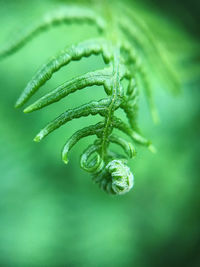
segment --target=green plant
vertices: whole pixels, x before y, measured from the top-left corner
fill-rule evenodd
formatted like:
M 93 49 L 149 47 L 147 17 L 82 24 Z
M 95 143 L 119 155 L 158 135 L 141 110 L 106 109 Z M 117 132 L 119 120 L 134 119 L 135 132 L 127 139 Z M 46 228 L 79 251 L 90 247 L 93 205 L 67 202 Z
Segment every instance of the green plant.
M 133 158 L 136 154 L 133 144 L 137 143 L 146 147 L 153 151 L 155 150 L 150 141 L 141 135 L 137 124 L 137 107 L 138 89 L 143 88 L 146 95 L 153 118 L 157 121 L 157 116 L 152 97 L 152 89 L 155 79 L 163 82 L 175 91 L 180 87 L 177 75 L 169 61 L 165 48 L 157 41 L 147 25 L 140 18 L 134 10 L 130 11 L 127 7 L 118 2 L 119 8 L 105 2 L 104 10 L 96 4 L 89 6 L 85 5 L 67 6 L 45 16 L 34 24 L 22 35 L 0 52 L 0 58 L 10 55 L 19 49 L 39 33 L 47 30 L 52 26 L 56 26 L 62 23 L 88 23 L 94 25 L 99 30 L 99 38 L 84 41 L 66 48 L 41 67 L 28 84 L 16 103 L 16 107 L 21 107 L 51 78 L 54 73 L 70 63 L 92 55 L 102 55 L 106 68 L 84 74 L 64 83 L 23 110 L 27 113 L 32 112 L 54 103 L 78 90 L 94 85 L 103 86 L 107 97 L 99 101 L 93 101 L 73 109 L 67 110 L 41 130 L 34 140 L 38 142 L 55 130 L 69 121 L 80 117 L 99 114 L 103 119 L 98 124 L 87 127 L 76 132 L 65 144 L 62 154 L 63 161 L 68 164 L 68 153 L 79 140 L 87 136 L 96 135 L 97 139 L 82 154 L 80 164 L 83 169 L 93 175 L 95 182 L 99 184 L 101 188 L 112 194 L 123 194 L 129 191 L 133 185 L 133 175 L 127 165 L 127 158 Z M 110 143 L 115 143 L 123 148 L 127 157 L 116 154 L 109 149 Z M 115 115 L 118 109 L 122 109 L 128 117 L 128 125 Z M 124 133 L 131 139 L 132 143 L 127 141 L 123 138 L 113 134 L 113 129 L 118 129 Z M 128 86 L 125 85 L 124 80 Z

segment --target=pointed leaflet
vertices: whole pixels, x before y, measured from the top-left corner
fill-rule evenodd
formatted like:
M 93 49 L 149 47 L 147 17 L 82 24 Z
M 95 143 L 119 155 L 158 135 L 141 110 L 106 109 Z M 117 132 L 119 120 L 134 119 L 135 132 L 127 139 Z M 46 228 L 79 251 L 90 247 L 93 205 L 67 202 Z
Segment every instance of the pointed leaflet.
M 120 130 L 126 134 L 135 142 L 142 145 L 146 146 L 150 149 L 153 150 L 153 148 L 150 141 L 145 138 L 142 136 L 137 132 L 132 129 L 125 123 L 120 119 L 116 117 L 113 118 L 113 123 L 114 127 L 118 128 Z
M 42 108 L 55 102 L 56 102 L 70 94 L 89 86 L 98 85 L 98 86 L 102 85 L 104 86 L 107 93 L 109 93 L 110 87 L 109 85 L 112 73 L 110 68 L 106 68 L 106 69 L 94 71 L 95 72 L 90 72 L 76 78 L 70 79 L 72 80 L 68 81 L 61 85 L 51 92 L 45 95 L 29 106 L 23 112 L 28 113 Z
M 57 71 L 62 67 L 68 64 L 72 61 L 75 60 L 79 60 L 83 57 L 88 57 L 93 54 L 97 55 L 98 54 L 102 53 L 104 57 L 109 55 L 108 54 L 104 55 L 104 51 L 108 52 L 107 43 L 105 40 L 99 39 L 94 39 L 96 40 L 91 40 L 80 43 L 76 45 L 72 45 L 72 46 L 62 51 L 56 56 L 51 59 L 38 70 L 32 79 L 28 84 L 17 101 L 16 106 L 17 107 L 19 107 L 23 105 L 41 86 L 45 84 L 45 82 L 51 78 L 53 74 Z M 108 60 L 108 58 L 105 59 Z
M 105 116 L 105 111 L 106 113 L 107 108 L 111 101 L 108 97 L 107 99 L 103 99 L 99 101 L 93 101 L 76 108 L 67 110 L 67 111 L 63 113 L 54 120 L 48 124 L 45 128 L 41 130 L 37 136 L 35 137 L 34 141 L 38 142 L 40 141 L 46 136 L 50 133 L 66 123 L 74 119 L 87 116 L 92 115 L 100 114 L 101 116 Z
M 1 50 L 0 51 L 0 59 L 9 55 L 17 51 L 41 32 L 46 31 L 51 28 L 51 27 L 60 25 L 62 23 L 83 23 L 87 23 L 96 25 L 99 30 L 99 31 L 103 31 L 105 27 L 105 23 L 103 19 L 99 16 L 92 10 L 88 8 L 83 7 L 79 7 L 67 6 L 69 7 L 64 7 L 45 15 L 41 18 L 37 20 L 37 22 L 32 25 L 23 33 L 19 34 L 18 38 L 17 38 L 12 41 Z

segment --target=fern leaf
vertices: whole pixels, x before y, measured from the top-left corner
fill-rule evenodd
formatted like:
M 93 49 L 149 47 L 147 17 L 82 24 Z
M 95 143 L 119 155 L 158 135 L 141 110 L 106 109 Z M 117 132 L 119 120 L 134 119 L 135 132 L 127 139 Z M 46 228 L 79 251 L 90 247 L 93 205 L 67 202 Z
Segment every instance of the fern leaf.
M 85 104 L 77 108 L 72 109 L 68 110 L 62 114 L 50 123 L 43 129 L 39 132 L 39 134 L 33 139 L 37 142 L 38 142 L 40 141 L 50 133 L 55 130 L 69 121 L 74 119 L 91 115 L 96 115 L 98 114 L 102 116 L 105 116 L 106 110 L 111 101 L 110 99 L 103 99 L 99 101 L 93 101 L 87 104 Z
M 141 145 L 146 146 L 150 148 L 152 146 L 151 142 L 142 136 L 137 132 L 135 130 L 131 129 L 129 125 L 123 122 L 120 118 L 114 117 L 113 120 L 114 127 L 118 129 L 126 134 L 135 142 Z
M 101 70 L 93 72 L 88 73 L 84 75 L 78 77 L 66 82 L 48 94 L 47 94 L 25 109 L 24 112 L 27 113 L 40 109 L 57 101 L 58 101 L 64 97 L 68 96 L 70 94 L 75 92 L 75 91 L 83 89 L 83 88 L 91 86 L 96 85 L 100 86 L 103 85 L 107 94 L 109 94 L 109 88 L 110 88 L 109 84 L 112 72 L 109 68 L 105 68 L 104 70 Z
M 69 139 L 65 145 L 62 152 L 62 159 L 67 165 L 68 161 L 68 154 L 69 152 L 76 143 L 83 138 L 88 136 L 95 135 L 100 136 L 100 134 L 104 126 L 104 122 L 102 122 L 95 125 L 90 126 L 78 131 L 74 134 Z
M 41 32 L 44 32 L 52 27 L 57 26 L 63 23 L 67 24 L 74 23 L 86 23 L 95 25 L 100 32 L 104 31 L 105 25 L 105 21 L 101 17 L 94 13 L 91 9 L 83 7 L 71 6 L 63 7 L 55 11 L 46 14 L 35 23 L 23 33 L 19 35 L 16 39 L 0 51 L 0 59 L 12 54 L 21 48 L 30 41 Z
M 37 143 L 49 134 L 68 122 L 81 117 L 100 115 L 103 120 L 96 124 L 84 128 L 74 133 L 67 141 L 62 152 L 62 160 L 68 164 L 68 155 L 72 148 L 82 139 L 88 136 L 96 136 L 95 140 L 81 155 L 80 164 L 83 169 L 92 174 L 94 181 L 104 190 L 111 194 L 120 195 L 126 193 L 133 187 L 134 177 L 130 169 L 127 165 L 127 158 L 133 158 L 136 154 L 134 145 L 138 144 L 146 147 L 154 153 L 155 149 L 151 142 L 140 134 L 137 121 L 138 101 L 139 90 L 143 89 L 147 98 L 153 118 L 157 121 L 157 114 L 153 100 L 153 93 L 154 81 L 161 77 L 165 81 L 171 81 L 167 84 L 175 90 L 180 86 L 176 74 L 165 55 L 165 49 L 159 44 L 148 26 L 133 12 L 121 6 L 119 10 L 108 3 L 103 14 L 92 6 L 88 8 L 77 5 L 73 7 L 67 6 L 39 20 L 20 37 L 0 51 L 0 59 L 16 51 L 40 32 L 47 30 L 51 27 L 63 23 L 90 23 L 99 29 L 99 38 L 84 41 L 66 48 L 48 61 L 39 69 L 27 85 L 16 103 L 16 107 L 21 107 L 59 70 L 73 61 L 78 61 L 85 57 L 93 55 L 102 55 L 105 65 L 103 69 L 90 72 L 79 76 L 65 82 L 27 107 L 24 112 L 29 113 L 43 108 L 58 101 L 79 90 L 95 85 L 104 87 L 106 97 L 98 101 L 94 100 L 90 102 L 66 111 L 60 115 L 39 132 L 34 139 Z M 124 111 L 128 120 L 128 124 L 116 116 L 116 111 L 120 109 Z M 121 147 L 125 155 L 113 152 L 110 147 L 111 142 Z M 116 128 L 127 135 L 131 142 L 113 133 Z M 125 79 L 128 83 L 128 88 L 124 84 Z
M 32 79 L 28 84 L 21 95 L 17 101 L 15 106 L 18 107 L 22 106 L 40 87 L 46 83 L 46 81 L 50 79 L 54 73 L 64 66 L 68 65 L 71 61 L 78 60 L 79 60 L 83 57 L 88 57 L 92 55 L 93 54 L 97 55 L 101 53 L 102 53 L 106 61 L 107 59 L 108 61 L 108 54 L 104 55 L 103 50 L 104 52 L 105 46 L 108 44 L 103 40 L 90 40 L 77 44 L 79 45 L 74 45 L 62 51 L 56 56 L 51 59 L 44 65 L 39 69 Z
M 129 158 L 133 158 L 136 154 L 135 150 L 133 146 L 130 142 L 128 142 L 122 138 L 119 137 L 115 135 L 111 135 L 109 138 L 110 142 L 114 143 L 122 147 L 124 151 L 127 155 Z
M 81 156 L 80 163 L 81 167 L 86 171 L 95 174 L 100 172 L 104 169 L 104 165 L 103 161 L 100 156 L 98 152 L 99 148 L 100 150 L 100 145 L 94 144 L 92 145 L 91 145 L 83 152 Z M 95 153 L 95 158 L 94 156 L 92 160 L 88 160 L 94 155 Z
M 138 106 L 138 89 L 135 78 L 131 78 L 129 81 L 129 84 L 127 90 L 127 96 L 124 101 L 121 105 L 121 107 L 124 111 L 125 112 L 130 124 L 133 129 L 137 130 L 138 128 L 137 124 Z

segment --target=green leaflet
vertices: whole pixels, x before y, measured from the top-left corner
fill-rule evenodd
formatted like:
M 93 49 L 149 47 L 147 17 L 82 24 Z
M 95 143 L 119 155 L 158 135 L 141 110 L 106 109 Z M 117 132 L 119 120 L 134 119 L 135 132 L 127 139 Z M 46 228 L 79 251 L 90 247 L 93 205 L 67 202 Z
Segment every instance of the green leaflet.
M 83 153 L 81 156 L 80 163 L 81 167 L 86 171 L 92 173 L 97 173 L 101 172 L 104 167 L 103 161 L 102 160 L 99 154 L 97 153 L 99 151 L 100 146 L 95 144 L 94 145 L 90 145 Z M 89 161 L 89 160 L 93 154 L 94 155 L 96 152 L 96 157 L 91 161 Z
M 176 75 L 165 55 L 165 50 L 157 41 L 149 28 L 137 14 L 137 10 L 133 12 L 122 5 L 110 6 L 108 2 L 106 6 L 102 7 L 103 12 L 94 5 L 89 8 L 77 5 L 73 7 L 67 6 L 61 8 L 40 19 L 23 34 L 0 51 L 0 59 L 16 51 L 39 33 L 62 23 L 90 23 L 99 29 L 100 37 L 78 43 L 66 48 L 49 60 L 40 68 L 29 82 L 16 103 L 16 107 L 21 107 L 59 70 L 70 63 L 92 55 L 102 55 L 106 67 L 79 76 L 65 82 L 27 107 L 23 112 L 28 113 L 41 109 L 58 101 L 79 90 L 96 85 L 104 87 L 106 97 L 98 101 L 94 100 L 88 103 L 66 111 L 53 120 L 37 134 L 34 140 L 38 142 L 49 134 L 68 122 L 83 117 L 100 115 L 103 119 L 95 125 L 91 125 L 77 131 L 67 141 L 62 152 L 63 163 L 68 163 L 68 155 L 71 149 L 83 138 L 90 136 L 96 136 L 95 141 L 81 155 L 80 164 L 83 169 L 92 174 L 94 181 L 104 190 L 111 194 L 120 195 L 126 193 L 133 187 L 134 181 L 133 175 L 127 164 L 127 158 L 133 158 L 136 154 L 133 144 L 143 145 L 155 153 L 155 149 L 149 140 L 140 135 L 137 121 L 138 101 L 139 90 L 143 89 L 146 95 L 153 118 L 157 121 L 157 114 L 153 100 L 152 89 L 155 80 L 161 77 L 173 90 L 177 90 L 179 85 Z M 128 124 L 119 118 L 114 113 L 120 109 L 124 111 L 128 120 Z M 110 147 L 111 142 L 121 147 L 125 155 L 113 152 Z M 115 128 L 126 134 L 130 142 L 112 132 Z M 127 81 L 127 87 L 123 81 Z
M 83 7 L 71 6 L 63 7 L 50 13 L 45 14 L 42 18 L 40 18 L 28 28 L 27 28 L 25 32 L 19 35 L 17 39 L 10 41 L 12 42 L 0 51 L 0 59 L 12 54 L 18 50 L 22 47 L 41 32 L 45 31 L 49 29 L 54 26 L 58 26 L 63 23 L 69 24 L 70 23 L 86 23 L 95 25 L 101 33 L 105 27 L 105 21 L 99 16 L 90 9 Z
M 129 81 L 128 87 L 127 90 L 127 97 L 123 98 L 125 99 L 124 103 L 121 104 L 121 107 L 124 111 L 132 128 L 136 130 L 138 129 L 137 123 L 138 107 L 138 86 L 137 86 L 135 78 L 131 78 Z
M 123 122 L 120 118 L 114 117 L 113 118 L 113 123 L 114 127 L 118 129 L 128 135 L 133 141 L 134 142 L 138 143 L 138 144 L 146 146 L 152 148 L 151 142 L 142 136 L 137 132 L 135 130 L 131 129 L 129 125 Z
M 68 161 L 68 153 L 77 142 L 83 138 L 88 136 L 95 135 L 100 136 L 103 128 L 104 126 L 104 122 L 102 122 L 95 125 L 90 126 L 78 131 L 74 134 L 69 139 L 65 145 L 62 152 L 62 158 L 63 160 L 67 165 Z
M 129 85 L 128 89 L 129 101 L 130 102 L 134 96 L 133 90 L 136 85 L 143 89 L 145 93 L 149 106 L 153 120 L 156 124 L 159 120 L 158 115 L 155 106 L 152 93 L 152 88 L 149 80 L 148 79 L 147 74 L 145 71 L 144 66 L 141 62 L 141 60 L 133 51 L 133 50 L 128 42 L 124 42 L 123 51 L 127 54 L 126 63 L 131 69 L 133 73 L 135 73 L 134 77 L 129 77 L 130 82 Z M 131 96 L 131 91 L 133 94 L 133 96 Z
M 50 79 L 54 73 L 64 66 L 68 65 L 71 61 L 78 60 L 79 60 L 83 57 L 88 57 L 92 55 L 93 54 L 97 55 L 101 53 L 103 54 L 104 58 L 107 58 L 104 60 L 108 60 L 107 55 L 104 55 L 103 51 L 104 53 L 105 46 L 107 46 L 107 42 L 103 40 L 90 40 L 77 44 L 79 45 L 73 45 L 69 48 L 66 49 L 62 51 L 56 56 L 51 59 L 39 69 L 32 79 L 28 84 L 17 101 L 15 106 L 18 107 L 22 106 L 40 87 L 46 83 L 46 81 Z
M 128 142 L 122 138 L 119 137 L 114 135 L 110 135 L 109 138 L 110 142 L 116 143 L 117 144 L 122 147 L 124 151 L 127 155 L 129 158 L 133 158 L 136 154 L 135 150 L 133 146 L 130 142 Z
M 88 73 L 84 75 L 78 77 L 66 82 L 48 94 L 47 94 L 25 109 L 24 112 L 27 113 L 40 109 L 57 101 L 58 101 L 64 97 L 68 96 L 70 94 L 89 86 L 98 85 L 98 86 L 103 85 L 105 89 L 105 91 L 109 94 L 111 74 L 112 74 L 110 69 L 106 67 L 106 69 L 98 71 Z
M 77 108 L 67 110 L 67 111 L 62 114 L 50 123 L 43 129 L 39 132 L 39 133 L 34 139 L 34 141 L 38 142 L 40 141 L 50 133 L 69 121 L 74 119 L 91 115 L 96 115 L 98 114 L 102 116 L 105 116 L 106 111 L 111 101 L 111 99 L 103 99 L 99 101 L 94 101 L 87 104 L 85 104 Z

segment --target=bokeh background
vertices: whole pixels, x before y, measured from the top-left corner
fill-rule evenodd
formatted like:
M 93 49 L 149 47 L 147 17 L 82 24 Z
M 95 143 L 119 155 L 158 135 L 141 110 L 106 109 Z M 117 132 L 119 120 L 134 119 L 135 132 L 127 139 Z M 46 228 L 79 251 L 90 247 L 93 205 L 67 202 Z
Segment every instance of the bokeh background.
M 35 113 L 26 115 L 20 110 L 15 110 L 13 106 L 20 93 L 39 66 L 48 58 L 67 45 L 80 40 L 88 38 L 97 34 L 93 28 L 88 26 L 70 26 L 63 25 L 39 36 L 14 55 L 0 62 L 0 227 L 0 266 L 26 267 L 55 266 L 137 266 L 141 267 L 162 266 L 186 266 L 195 267 L 200 266 L 200 199 L 199 195 L 200 183 L 199 175 L 200 125 L 199 83 L 188 83 L 183 87 L 180 95 L 172 96 L 168 91 L 156 90 L 155 99 L 161 121 L 157 126 L 153 124 L 144 98 L 141 93 L 139 119 L 141 131 L 152 140 L 158 151 L 155 155 L 144 149 L 138 147 L 138 155 L 130 164 L 135 176 L 135 187 L 130 193 L 121 197 L 112 197 L 101 191 L 91 180 L 91 176 L 79 168 L 79 154 L 92 139 L 81 141 L 70 154 L 70 163 L 66 166 L 62 163 L 60 155 L 65 140 L 77 129 L 97 119 L 91 117 L 72 122 L 63 127 L 38 144 L 32 141 L 36 133 L 49 121 L 64 110 L 86 102 L 91 99 L 103 97 L 104 93 L 102 88 L 92 87 L 70 96 L 57 104 Z M 49 9 L 59 6 L 63 1 L 50 1 L 0 0 L 0 21 L 1 25 L 0 44 L 4 43 L 22 28 L 22 25 L 26 25 Z M 167 1 L 167 3 L 154 0 L 145 4 L 151 8 L 155 6 L 160 16 L 165 16 L 170 20 L 174 20 L 197 38 L 199 29 L 197 26 L 199 10 L 198 1 L 175 1 Z M 56 74 L 42 89 L 36 98 L 77 74 L 103 66 L 102 58 L 92 57 L 77 63 L 73 63 Z

